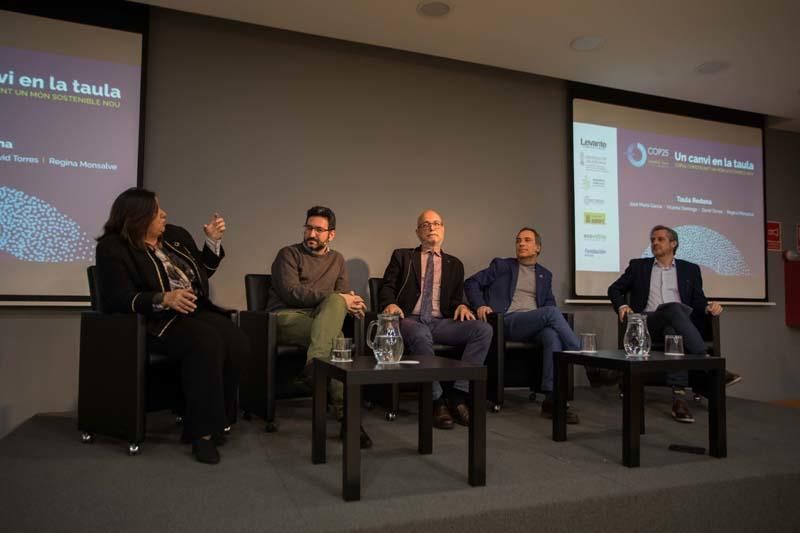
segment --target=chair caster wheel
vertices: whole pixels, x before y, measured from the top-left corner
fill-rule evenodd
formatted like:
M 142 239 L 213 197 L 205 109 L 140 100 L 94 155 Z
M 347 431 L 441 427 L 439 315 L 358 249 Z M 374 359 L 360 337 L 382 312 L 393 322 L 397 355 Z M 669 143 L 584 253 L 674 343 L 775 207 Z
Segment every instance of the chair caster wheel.
M 269 433 L 277 432 L 279 427 L 278 423 L 273 421 L 274 422 L 267 422 L 265 430 L 268 434 Z
M 530 402 L 534 402 L 535 403 L 537 399 L 537 395 L 536 392 L 531 392 L 528 398 Z
M 82 432 L 81 437 L 81 442 L 85 444 L 89 444 L 94 442 L 94 435 L 90 433 L 86 432 Z
M 498 413 L 501 411 L 502 405 L 500 404 L 494 404 L 492 407 L 492 412 L 497 413 Z
M 231 432 L 232 428 L 229 424 L 229 426 L 225 426 L 223 429 L 223 433 L 228 436 Z
M 697 403 L 702 403 L 702 396 L 698 394 L 695 394 L 694 397 L 694 402 Z
M 129 456 L 135 456 L 139 454 L 140 452 L 140 448 L 138 444 L 134 442 L 130 442 L 128 446 L 128 450 L 127 452 Z
M 183 417 L 181 416 L 176 416 L 175 419 L 175 425 L 182 425 L 183 421 Z
M 242 419 L 248 421 L 252 420 L 252 415 L 251 413 L 247 411 L 243 411 L 242 415 Z
M 363 401 L 363 406 L 368 410 L 373 410 L 375 406 L 375 405 L 373 402 L 369 401 L 365 401 L 364 403 Z
M 395 421 L 396 417 L 397 417 L 397 413 L 393 411 L 387 411 L 385 415 L 386 420 L 389 421 Z

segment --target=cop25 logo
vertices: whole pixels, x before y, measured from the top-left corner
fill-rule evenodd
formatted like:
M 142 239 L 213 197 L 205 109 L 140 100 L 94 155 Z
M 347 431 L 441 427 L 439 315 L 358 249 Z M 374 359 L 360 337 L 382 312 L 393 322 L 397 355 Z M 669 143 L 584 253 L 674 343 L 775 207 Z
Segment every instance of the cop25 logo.
M 632 166 L 639 168 L 645 166 L 647 159 L 647 151 L 644 145 L 640 143 L 631 143 L 626 150 L 626 155 L 627 159 Z

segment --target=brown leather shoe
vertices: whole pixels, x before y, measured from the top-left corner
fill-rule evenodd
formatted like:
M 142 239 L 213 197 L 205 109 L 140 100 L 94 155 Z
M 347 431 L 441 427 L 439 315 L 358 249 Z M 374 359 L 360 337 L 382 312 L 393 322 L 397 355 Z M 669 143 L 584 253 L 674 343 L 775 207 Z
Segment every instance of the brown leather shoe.
M 545 399 L 542 403 L 541 410 L 541 416 L 547 419 L 552 419 L 554 410 L 554 401 Z M 578 415 L 567 406 L 566 415 L 566 423 L 572 425 L 579 424 L 579 419 Z
M 695 419 L 689 410 L 688 406 L 684 400 L 678 399 L 674 399 L 672 409 L 672 416 L 676 421 L 684 423 L 694 423 Z
M 459 424 L 465 426 L 469 426 L 470 422 L 470 412 L 468 406 L 464 403 L 459 403 L 455 408 L 453 415 L 454 421 Z
M 452 429 L 454 425 L 454 421 L 446 402 L 440 400 L 434 403 L 433 412 L 433 426 L 440 429 Z

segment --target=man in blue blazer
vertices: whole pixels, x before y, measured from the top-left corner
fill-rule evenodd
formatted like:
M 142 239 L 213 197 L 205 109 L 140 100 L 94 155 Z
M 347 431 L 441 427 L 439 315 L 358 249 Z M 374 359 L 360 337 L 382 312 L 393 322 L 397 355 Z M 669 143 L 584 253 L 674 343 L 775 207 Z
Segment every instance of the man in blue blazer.
M 469 303 L 476 311 L 478 318 L 485 321 L 490 313 L 502 313 L 504 317 L 504 331 L 506 339 L 527 342 L 533 341 L 541 343 L 543 348 L 542 389 L 545 393 L 545 399 L 542 404 L 542 416 L 552 419 L 553 405 L 552 391 L 553 385 L 553 352 L 579 349 L 580 341 L 556 306 L 556 302 L 552 290 L 552 273 L 537 262 L 541 250 L 541 238 L 538 232 L 532 228 L 524 227 L 518 233 L 516 239 L 516 258 L 495 258 L 487 268 L 475 274 L 465 281 L 464 290 Z M 568 409 L 567 423 L 578 424 L 578 416 Z
M 608 289 L 608 295 L 621 322 L 629 312 L 646 313 L 651 338 L 662 341 L 666 332 L 683 335 L 684 348 L 687 353 L 701 354 L 706 352 L 705 343 L 699 331 L 703 326 L 705 314 L 719 315 L 723 309 L 719 303 L 708 301 L 703 291 L 701 271 L 697 264 L 674 258 L 679 245 L 677 233 L 669 227 L 658 225 L 651 230 L 650 236 L 651 248 L 654 258 L 633 259 L 622 275 Z M 681 398 L 682 388 L 688 384 L 688 372 L 679 372 L 667 374 L 667 383 L 674 387 L 672 416 L 676 421 L 690 423 L 695 421 L 686 404 Z M 729 385 L 741 380 L 740 376 L 729 373 L 726 380 Z M 630 295 L 630 302 L 626 304 L 626 295 Z

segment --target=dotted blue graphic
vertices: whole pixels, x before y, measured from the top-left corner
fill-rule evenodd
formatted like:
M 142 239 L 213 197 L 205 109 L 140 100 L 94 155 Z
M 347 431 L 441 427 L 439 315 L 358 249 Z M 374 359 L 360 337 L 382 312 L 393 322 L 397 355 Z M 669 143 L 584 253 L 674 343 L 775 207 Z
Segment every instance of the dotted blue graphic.
M 83 261 L 91 261 L 94 257 L 95 242 L 88 236 L 74 220 L 63 214 L 56 208 L 36 197 L 6 186 L 0 186 L 0 249 L 23 261 L 53 263 Z
M 627 148 L 626 152 L 626 156 L 630 164 L 635 167 L 639 168 L 645 165 L 647 158 L 647 153 L 644 145 L 640 143 L 631 143 Z
M 696 225 L 684 225 L 672 228 L 678 233 L 679 239 L 678 257 L 706 267 L 721 275 L 728 276 L 751 276 L 751 270 L 737 246 L 723 235 L 707 227 Z M 649 246 L 643 253 L 641 257 L 653 257 Z

